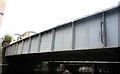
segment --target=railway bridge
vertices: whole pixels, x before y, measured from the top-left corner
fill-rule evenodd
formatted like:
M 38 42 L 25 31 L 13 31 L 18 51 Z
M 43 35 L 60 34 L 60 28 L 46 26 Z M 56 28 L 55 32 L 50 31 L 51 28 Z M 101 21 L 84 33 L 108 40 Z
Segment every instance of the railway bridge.
M 39 63 L 41 61 L 48 61 L 46 62 L 53 65 L 51 66 L 58 64 L 59 62 L 59 66 L 62 64 L 66 65 L 71 64 L 68 66 L 74 65 L 76 65 L 71 67 L 73 67 L 77 70 L 82 68 L 83 67 L 80 68 L 81 65 L 89 65 L 93 68 L 96 67 L 94 72 L 92 72 L 92 74 L 96 71 L 97 71 L 98 64 L 100 68 L 103 64 L 105 67 L 107 63 L 107 67 L 108 65 L 110 70 L 111 69 L 115 71 L 119 71 L 117 70 L 120 69 L 120 49 L 118 49 L 120 45 L 120 34 L 119 30 L 120 26 L 120 10 L 119 6 L 115 6 L 115 7 L 99 12 L 95 13 L 95 14 L 84 17 L 73 21 L 69 22 L 63 24 L 50 29 L 34 35 L 21 40 L 14 43 L 4 48 L 5 52 L 5 57 L 7 61 L 8 67 L 10 67 L 10 68 L 14 66 L 14 69 L 18 67 L 17 71 L 22 70 L 24 71 L 25 69 L 28 70 L 27 68 L 30 68 L 30 70 L 33 70 L 33 65 L 35 69 L 35 65 Z M 116 70 L 112 69 L 114 68 L 118 69 Z M 57 67 L 54 69 L 57 70 Z M 98 70 L 99 72 L 101 69 Z M 49 66 L 50 68 L 52 67 L 50 66 Z M 79 68 L 78 66 L 79 64 Z M 97 64 L 97 68 L 96 66 Z M 23 68 L 24 66 L 24 70 Z

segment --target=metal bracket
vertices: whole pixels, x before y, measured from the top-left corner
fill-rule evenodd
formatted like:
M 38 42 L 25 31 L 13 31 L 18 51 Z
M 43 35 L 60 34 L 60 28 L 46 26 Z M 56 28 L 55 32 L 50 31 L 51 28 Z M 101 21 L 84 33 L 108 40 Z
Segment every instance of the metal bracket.
M 101 43 L 105 44 L 104 43 L 103 34 L 103 23 L 105 22 L 101 21 L 100 24 L 100 29 L 101 29 L 100 33 L 101 37 L 100 35 L 101 39 Z
M 100 21 L 100 28 L 101 32 L 100 30 L 101 38 L 101 42 L 104 46 L 105 48 L 107 46 L 106 33 L 106 28 L 105 17 L 105 13 L 103 11 L 102 16 L 102 21 Z

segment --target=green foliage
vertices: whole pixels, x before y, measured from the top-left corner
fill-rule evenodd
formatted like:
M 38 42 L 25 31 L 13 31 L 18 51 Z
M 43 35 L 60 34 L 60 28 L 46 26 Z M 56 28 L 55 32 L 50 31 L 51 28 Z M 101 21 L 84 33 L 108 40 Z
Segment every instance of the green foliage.
M 12 36 L 8 34 L 7 33 L 4 37 L 4 41 L 6 41 L 11 42 L 12 40 Z

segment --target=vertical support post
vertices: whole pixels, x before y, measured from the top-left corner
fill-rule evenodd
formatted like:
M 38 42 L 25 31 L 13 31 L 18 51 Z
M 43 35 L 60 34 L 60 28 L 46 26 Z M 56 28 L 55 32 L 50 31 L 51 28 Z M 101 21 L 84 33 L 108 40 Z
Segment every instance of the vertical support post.
M 29 42 L 28 49 L 28 53 L 30 53 L 31 46 L 32 40 L 31 36 L 30 38 L 29 36 Z
M 13 43 L 12 48 L 11 54 L 14 55 L 15 55 L 15 48 L 14 50 L 15 44 L 14 45 Z
M 15 54 L 17 54 L 18 50 L 18 41 L 16 44 L 16 50 Z
M 74 49 L 75 47 L 75 26 L 73 21 L 72 24 L 72 42 L 71 49 Z
M 102 22 L 103 26 L 102 28 L 103 30 L 103 42 L 105 48 L 107 45 L 106 32 L 106 24 L 105 17 L 105 13 L 103 11 L 102 16 L 102 20 L 103 24 Z
M 52 29 L 52 37 L 51 48 L 52 53 L 54 51 L 54 47 L 55 37 L 55 29 Z
M 14 50 L 13 49 L 14 44 L 9 47 L 11 47 L 11 51 L 9 51 L 10 55 L 13 55 Z
M 41 40 L 41 34 L 39 34 L 39 38 L 38 45 L 38 54 L 40 52 Z
M 23 39 L 22 42 L 21 54 L 23 53 L 24 41 Z

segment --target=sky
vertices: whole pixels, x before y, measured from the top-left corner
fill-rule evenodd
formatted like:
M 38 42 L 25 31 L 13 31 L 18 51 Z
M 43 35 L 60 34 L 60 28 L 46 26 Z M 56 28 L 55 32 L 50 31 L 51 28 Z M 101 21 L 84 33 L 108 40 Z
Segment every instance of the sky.
M 0 30 L 0 37 L 4 36 L 5 34 L 9 34 L 13 35 L 17 33 L 22 34 L 27 31 L 34 31 L 38 33 L 43 31 L 49 29 L 67 22 L 72 21 L 78 18 L 85 17 L 83 16 L 89 15 L 102 10 L 113 7 L 114 6 L 118 5 L 119 0 L 5 0 L 7 1 L 3 19 L 2 22 Z

